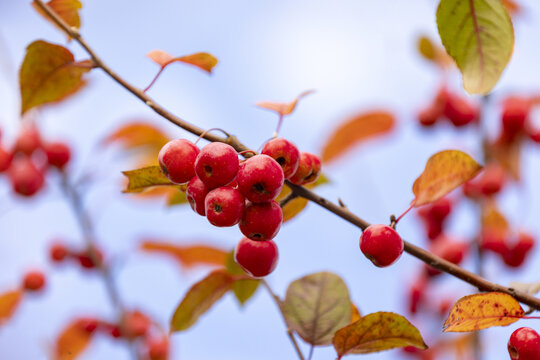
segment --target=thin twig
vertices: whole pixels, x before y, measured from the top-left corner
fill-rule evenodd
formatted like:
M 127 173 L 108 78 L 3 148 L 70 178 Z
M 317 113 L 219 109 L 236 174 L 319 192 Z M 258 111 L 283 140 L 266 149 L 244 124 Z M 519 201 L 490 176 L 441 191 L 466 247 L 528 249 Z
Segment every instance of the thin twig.
M 280 200 L 279 204 L 282 208 L 290 202 L 295 199 L 299 197 L 300 196 L 293 192 L 290 192 L 286 197 L 281 200 Z
M 404 240 L 404 250 L 408 253 L 429 265 L 464 281 L 474 286 L 480 291 L 497 291 L 506 293 L 512 296 L 521 303 L 528 305 L 535 309 L 540 310 L 540 299 L 527 294 L 489 281 Z M 152 99 L 140 90 L 129 83 L 109 68 L 96 54 L 84 40 L 76 29 L 70 27 L 53 11 L 41 0 L 33 0 L 37 5 L 68 35 L 77 41 L 87 52 L 95 63 L 99 67 L 118 83 L 141 100 L 159 115 L 171 122 L 191 133 L 200 136 L 204 130 L 181 119 L 155 103 Z M 316 203 L 338 216 L 363 230 L 371 225 L 348 210 L 324 198 L 301 186 L 286 182 L 294 193 Z M 203 137 L 210 141 L 228 143 L 240 152 L 250 150 L 235 137 L 222 138 L 212 134 L 207 134 Z

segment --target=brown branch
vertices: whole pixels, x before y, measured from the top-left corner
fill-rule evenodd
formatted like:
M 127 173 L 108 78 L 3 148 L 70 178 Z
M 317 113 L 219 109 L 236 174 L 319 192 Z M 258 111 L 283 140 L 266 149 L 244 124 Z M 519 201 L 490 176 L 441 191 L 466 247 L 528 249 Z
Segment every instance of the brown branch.
M 474 286 L 480 291 L 497 291 L 506 293 L 512 296 L 518 301 L 540 311 L 540 299 L 523 292 L 494 283 L 487 280 L 406 241 L 404 250 L 408 253 L 429 265 L 464 281 Z M 181 119 L 155 103 L 152 99 L 137 88 L 131 85 L 108 67 L 95 53 L 84 40 L 76 29 L 70 27 L 41 0 L 33 1 L 68 35 L 75 39 L 88 53 L 96 65 L 122 86 L 141 100 L 154 111 L 166 119 L 187 131 L 199 136 L 204 133 L 204 130 Z M 287 184 L 295 194 L 316 203 L 331 212 L 363 230 L 370 224 L 348 210 L 326 199 L 303 187 L 295 185 L 287 181 Z M 207 133 L 203 137 L 208 140 L 228 143 L 239 152 L 250 150 L 235 137 L 223 138 Z

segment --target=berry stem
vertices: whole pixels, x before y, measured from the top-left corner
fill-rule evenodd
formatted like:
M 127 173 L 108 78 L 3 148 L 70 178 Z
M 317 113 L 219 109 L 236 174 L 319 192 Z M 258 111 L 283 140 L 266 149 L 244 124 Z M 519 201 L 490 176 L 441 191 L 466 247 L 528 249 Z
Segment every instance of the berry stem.
M 399 216 L 397 218 L 395 221 L 395 222 L 394 226 L 398 224 L 398 223 L 407 213 L 411 211 L 414 206 L 416 202 L 416 200 L 413 200 L 407 209 Z
M 159 77 L 163 71 L 165 69 L 166 65 L 163 65 L 147 87 L 143 90 L 143 93 L 145 93 L 152 87 Z
M 205 135 L 212 131 L 218 131 L 222 132 L 228 139 L 230 136 L 231 135 L 224 130 L 220 128 L 212 128 L 207 130 L 206 130 L 200 134 L 200 135 L 196 141 L 194 142 L 195 146 L 201 139 L 201 138 L 205 137 Z M 247 151 L 252 151 L 250 150 L 244 150 Z

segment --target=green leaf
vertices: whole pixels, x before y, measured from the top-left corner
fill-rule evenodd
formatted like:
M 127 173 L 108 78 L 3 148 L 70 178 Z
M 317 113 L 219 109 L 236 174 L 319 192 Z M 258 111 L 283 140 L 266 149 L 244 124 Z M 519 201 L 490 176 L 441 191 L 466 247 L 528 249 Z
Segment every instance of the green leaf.
M 75 62 L 73 54 L 67 49 L 61 46 L 39 40 L 30 44 L 26 50 L 26 54 L 21 67 L 19 75 L 19 79 L 21 96 L 21 114 L 32 108 L 37 106 L 62 100 L 75 93 L 86 84 L 82 79 L 82 75 L 92 69 L 93 65 L 91 61 L 87 61 Z
M 331 344 L 334 333 L 351 322 L 351 304 L 347 287 L 340 277 L 327 271 L 308 275 L 292 282 L 289 286 L 282 307 L 282 312 L 289 328 L 294 331 L 307 342 L 313 345 L 327 345 Z
M 382 351 L 400 347 L 412 346 L 424 350 L 428 348 L 424 342 L 418 330 L 404 317 L 395 313 L 385 312 L 379 312 L 365 315 L 357 321 L 337 331 L 333 339 L 333 344 L 339 359 L 348 354 L 363 354 Z
M 126 188 L 123 192 L 126 193 L 135 193 L 140 192 L 150 187 L 162 185 L 173 186 L 178 186 L 170 181 L 162 172 L 159 166 L 150 166 L 134 170 L 126 171 L 121 172 L 128 178 L 128 184 Z
M 244 305 L 246 301 L 250 299 L 254 294 L 258 288 L 261 280 L 251 279 L 247 279 L 243 280 L 239 280 L 235 281 L 232 287 L 235 297 L 239 301 L 240 305 Z M 245 271 L 235 262 L 234 257 L 234 251 L 230 251 L 227 255 L 225 266 L 228 272 L 233 275 L 246 275 Z
M 173 332 L 183 331 L 191 327 L 197 321 L 200 316 L 210 309 L 211 306 L 230 290 L 234 280 L 233 276 L 224 270 L 216 270 L 203 279 L 192 286 L 176 309 L 170 323 L 170 331 Z
M 488 94 L 496 84 L 512 55 L 514 42 L 513 26 L 509 15 L 500 0 L 441 0 L 437 12 L 437 25 L 442 42 L 448 53 L 456 62 L 463 75 L 463 85 L 466 91 L 472 94 Z

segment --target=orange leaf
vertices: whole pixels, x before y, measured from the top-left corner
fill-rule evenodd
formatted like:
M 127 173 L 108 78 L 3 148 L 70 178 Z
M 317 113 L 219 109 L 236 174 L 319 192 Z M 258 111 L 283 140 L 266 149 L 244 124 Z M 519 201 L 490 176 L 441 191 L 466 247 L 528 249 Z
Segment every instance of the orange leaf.
M 160 253 L 172 256 L 179 262 L 181 266 L 188 268 L 199 265 L 224 266 L 227 258 L 227 251 L 212 246 L 204 245 L 194 245 L 182 246 L 166 242 L 148 241 L 144 241 L 141 245 L 142 250 L 146 252 Z
M 174 57 L 166 52 L 161 50 L 155 50 L 148 53 L 147 55 L 150 59 L 158 64 L 162 69 L 174 62 L 181 62 L 198 67 L 200 69 L 209 73 L 211 73 L 212 69 L 216 66 L 218 62 L 217 58 L 210 54 L 205 52 L 201 52 L 179 57 Z
M 466 296 L 457 301 L 452 308 L 449 315 L 444 324 L 444 332 L 463 332 L 474 331 L 487 328 L 494 326 L 507 326 L 519 320 L 525 314 L 519 303 L 511 296 L 505 293 L 497 292 L 491 292 Z
M 81 24 L 80 21 L 79 11 L 82 7 L 81 1 L 76 0 L 52 0 L 45 4 L 52 10 L 70 26 L 79 29 Z M 33 2 L 32 3 L 33 8 L 47 20 L 54 24 L 57 28 L 61 29 L 42 9 Z
M 490 202 L 483 204 L 481 209 L 482 213 L 482 227 L 483 229 L 487 228 L 495 230 L 500 233 L 503 233 L 509 230 L 509 226 L 508 222 L 505 217 L 498 209 L 495 202 Z
M 512 0 L 502 0 L 502 3 L 510 15 L 514 15 L 520 12 L 521 10 L 521 5 L 519 5 L 516 1 Z
M 0 325 L 6 322 L 14 313 L 22 298 L 23 294 L 21 290 L 13 290 L 0 295 Z
M 361 314 L 358 309 L 356 305 L 352 302 L 351 303 L 351 323 L 353 323 L 361 319 Z
M 56 343 L 56 349 L 55 360 L 72 360 L 78 357 L 88 346 L 92 337 L 92 332 L 85 330 L 84 325 L 85 319 L 75 319 L 65 327 L 61 334 L 58 337 Z
M 73 54 L 67 49 L 61 46 L 39 40 L 30 44 L 26 50 L 26 54 L 19 73 L 19 78 L 21 97 L 21 113 L 24 113 L 31 108 L 48 103 L 58 102 L 75 93 L 86 84 L 82 79 L 82 75 L 92 69 L 93 65 L 90 61 L 75 62 Z
M 440 67 L 444 69 L 453 63 L 453 60 L 451 59 L 443 48 L 433 43 L 432 40 L 425 36 L 421 36 L 417 42 L 417 47 L 420 54 L 427 60 L 432 62 Z
M 415 203 L 415 207 L 434 202 L 465 182 L 473 178 L 483 168 L 474 159 L 464 152 L 457 150 L 445 150 L 437 153 L 430 157 L 427 162 L 424 171 L 416 180 L 413 185 L 413 192 L 416 196 Z
M 162 146 L 166 144 L 170 139 L 163 131 L 154 125 L 143 121 L 135 121 L 125 124 L 104 139 L 104 144 L 118 143 L 123 149 L 133 149 L 141 147 L 151 147 L 159 150 Z
M 368 139 L 388 133 L 394 126 L 395 121 L 393 114 L 383 111 L 371 111 L 373 112 L 362 113 L 350 118 L 340 125 L 337 129 L 327 141 L 323 148 L 322 155 L 322 161 L 328 163 L 336 159 L 357 144 Z
M 308 202 L 306 199 L 300 197 L 290 201 L 284 206 L 282 207 L 283 217 L 283 223 L 284 223 L 290 220 L 300 213 L 307 206 Z M 315 183 L 305 185 L 308 189 L 312 189 L 320 185 L 324 184 L 329 183 L 328 178 L 323 174 L 321 174 Z M 278 203 L 286 197 L 291 193 L 291 188 L 284 186 L 281 192 L 276 199 Z
M 256 106 L 275 112 L 282 116 L 288 115 L 292 113 L 297 105 L 298 101 L 304 97 L 314 92 L 314 90 L 307 90 L 299 95 L 296 99 L 291 102 L 287 103 L 271 102 L 266 101 L 256 102 Z
M 485 149 L 486 153 L 495 159 L 515 181 L 519 181 L 521 176 L 521 151 L 522 141 L 516 141 L 509 143 L 499 140 L 492 144 L 488 144 Z

